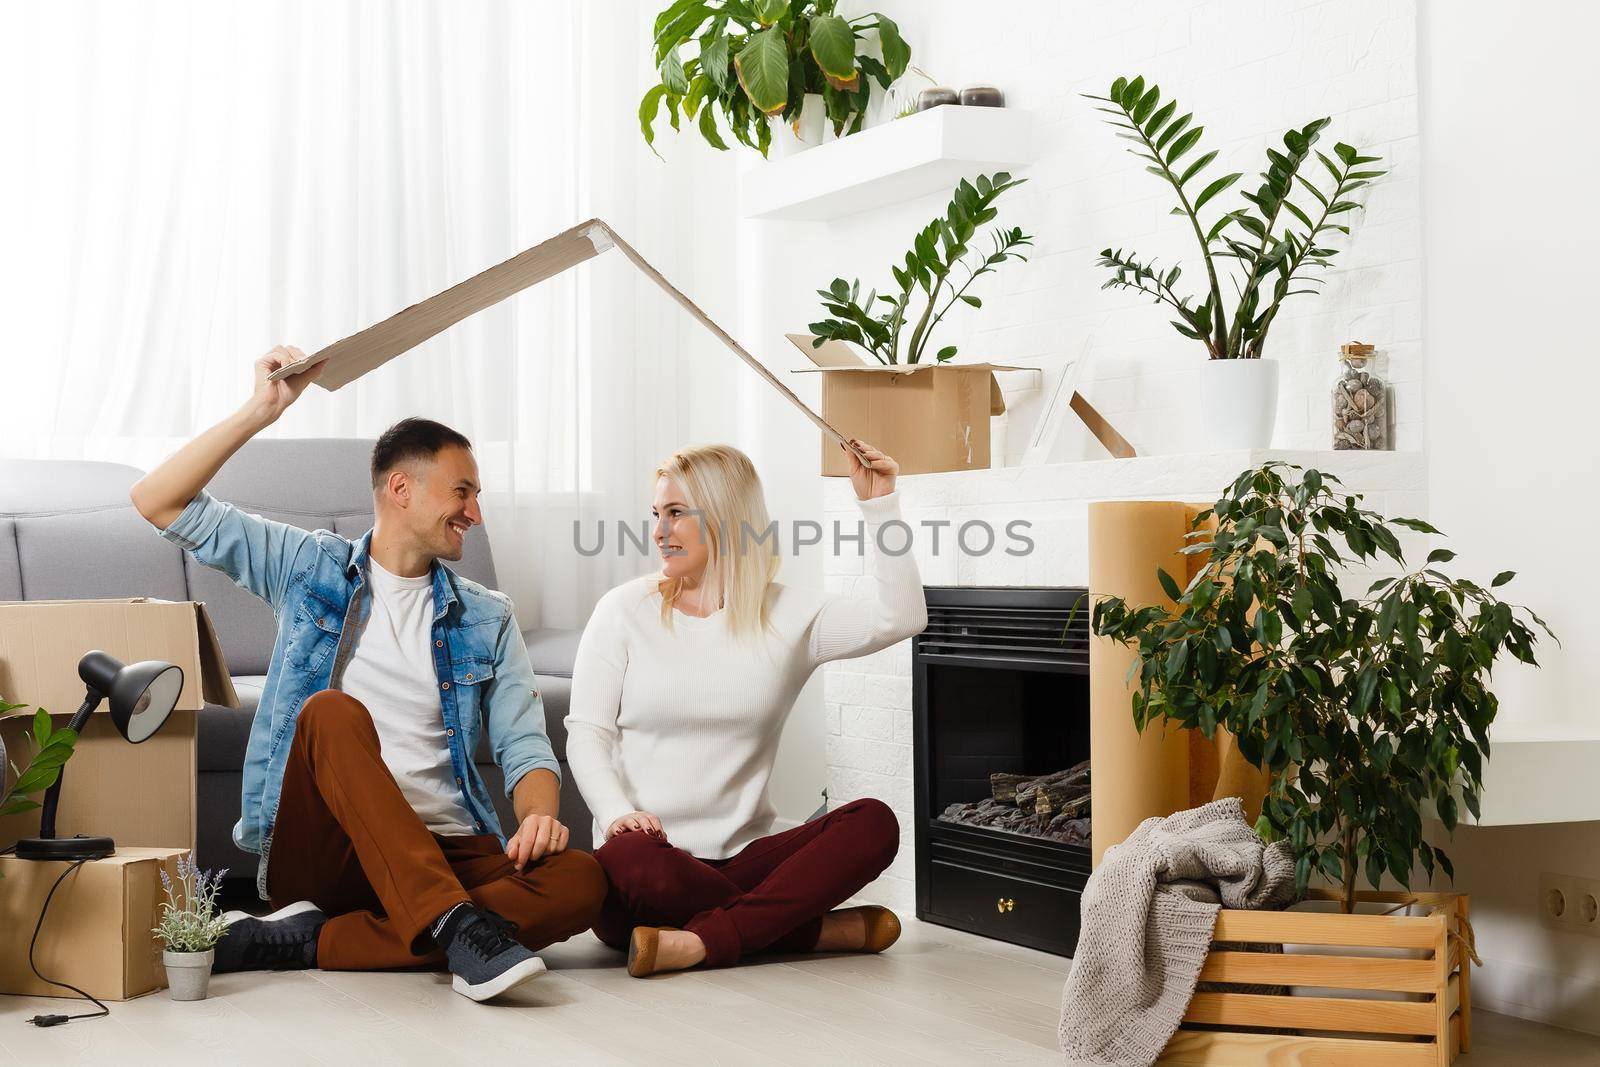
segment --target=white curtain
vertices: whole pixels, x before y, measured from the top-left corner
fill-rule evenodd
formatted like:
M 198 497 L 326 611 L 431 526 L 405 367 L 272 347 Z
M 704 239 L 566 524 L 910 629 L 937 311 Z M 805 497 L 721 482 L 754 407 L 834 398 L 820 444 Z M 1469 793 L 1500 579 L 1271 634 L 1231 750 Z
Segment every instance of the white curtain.
M 671 273 L 678 264 L 671 223 L 651 208 L 663 171 L 652 170 L 632 119 L 641 77 L 650 74 L 645 4 L 589 4 L 576 0 L 430 0 L 426 2 L 46 2 L 9 4 L 0 16 L 0 95 L 7 149 L 0 176 L 4 342 L 0 344 L 0 455 L 108 459 L 147 467 L 244 400 L 252 360 L 280 341 L 314 351 L 592 215 L 606 216 Z M 582 557 L 573 550 L 573 520 L 637 519 L 645 514 L 647 475 L 657 457 L 680 440 L 677 412 L 654 398 L 672 395 L 678 333 L 651 328 L 657 308 L 625 265 L 605 257 L 476 316 L 337 394 L 315 388 L 273 428 L 274 436 L 371 436 L 406 414 L 438 418 L 473 438 L 486 483 L 486 510 L 502 586 L 516 598 L 525 625 L 580 625 L 602 590 L 649 567 L 640 557 Z

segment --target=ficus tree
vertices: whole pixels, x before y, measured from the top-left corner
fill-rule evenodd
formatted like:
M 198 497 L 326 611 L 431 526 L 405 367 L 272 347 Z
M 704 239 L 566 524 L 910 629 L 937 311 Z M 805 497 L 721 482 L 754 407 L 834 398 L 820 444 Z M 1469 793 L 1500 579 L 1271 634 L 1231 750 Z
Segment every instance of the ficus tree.
M 969 291 L 976 280 L 1011 260 L 1027 261 L 1022 249 L 1032 244 L 1032 238 L 1019 228 L 998 227 L 991 232 L 989 252 L 972 248 L 982 226 L 998 216 L 994 203 L 1001 195 L 1025 181 L 1002 172 L 959 182 L 944 214 L 930 221 L 916 235 L 901 265 L 890 265 L 896 288 L 883 293 L 872 290 L 862 299 L 860 282 L 838 278 L 818 293 L 830 318 L 810 324 L 814 347 L 829 339 L 850 341 L 864 348 L 884 365 L 921 363 L 938 326 L 957 304 L 981 309 L 981 299 Z M 958 348 L 947 344 L 934 353 L 935 362 L 944 363 L 954 357 Z
M 875 12 L 848 19 L 836 13 L 837 0 L 677 0 L 658 15 L 653 27 L 653 48 L 660 81 L 644 93 L 638 113 L 645 142 L 653 147 L 655 122 L 663 108 L 674 131 L 684 119 L 695 122 L 704 140 L 721 151 L 729 147 L 719 130 L 718 117 L 739 143 L 766 154 L 771 138 L 769 118 L 797 119 L 807 94 L 819 94 L 836 135 L 858 132 L 863 124 L 873 81 L 886 90 L 908 68 L 911 52 L 894 20 Z M 876 30 L 882 59 L 860 50 L 864 35 Z
M 1200 300 L 1179 293 L 1180 265 L 1166 267 L 1121 248 L 1104 248 L 1097 261 L 1111 273 L 1103 287 L 1137 291 L 1168 307 L 1176 316 L 1171 323 L 1183 336 L 1203 343 L 1210 359 L 1260 358 L 1283 302 L 1292 295 L 1317 292 L 1319 270 L 1327 268 L 1338 250 L 1329 245 L 1335 234 L 1350 235 L 1347 217 L 1361 206 L 1350 196 L 1386 172 L 1372 167 L 1382 159 L 1343 143 L 1335 144 L 1332 157 L 1315 148 L 1331 119 L 1320 118 L 1284 133 L 1282 150 L 1270 147 L 1255 190 L 1242 192 L 1245 205 L 1217 214 L 1213 201 L 1243 178 L 1242 171 L 1215 176 L 1207 172 L 1219 152 L 1202 148 L 1203 127 L 1144 78 L 1117 78 L 1105 95 L 1088 94 L 1123 138 L 1134 143 L 1128 151 L 1146 162 L 1146 169 L 1171 187 L 1178 203 L 1170 212 L 1184 218 L 1194 233 L 1207 279 Z M 1228 287 L 1236 297 L 1230 312 L 1223 297 Z
M 1163 570 L 1157 576 L 1174 605 L 1131 605 L 1113 596 L 1093 605 L 1093 630 L 1136 649 L 1132 714 L 1140 730 L 1161 719 L 1212 737 L 1220 726 L 1234 733 L 1242 757 L 1271 774 L 1258 830 L 1290 841 L 1297 859 L 1296 880 L 1302 894 L 1314 873 L 1340 884 L 1344 911 L 1352 911 L 1360 874 L 1375 888 L 1386 873 L 1408 888 L 1415 864 L 1454 877 L 1448 854 L 1423 838 L 1424 805 L 1431 803 L 1448 832 L 1458 824 L 1458 799 L 1476 817 L 1498 702 L 1489 685 L 1492 666 L 1504 654 L 1533 665 L 1537 630 L 1554 637 L 1535 613 L 1500 601 L 1494 591 L 1515 576 L 1503 571 L 1487 586 L 1442 571 L 1455 553 L 1436 547 L 1420 568 L 1407 569 L 1395 527 L 1438 535 L 1427 521 L 1379 516 L 1329 475 L 1279 462 L 1243 472 L 1197 520 L 1184 553 L 1205 555 L 1204 563 L 1184 587 Z M 1341 589 L 1340 572 L 1385 561 L 1404 573 L 1376 581 L 1359 597 Z

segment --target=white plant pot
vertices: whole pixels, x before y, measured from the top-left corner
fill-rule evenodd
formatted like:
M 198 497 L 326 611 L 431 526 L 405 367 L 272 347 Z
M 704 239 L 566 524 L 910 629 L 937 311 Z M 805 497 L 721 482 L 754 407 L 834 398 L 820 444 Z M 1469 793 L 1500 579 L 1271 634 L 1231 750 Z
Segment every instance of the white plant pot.
M 166 972 L 170 998 L 175 1001 L 197 1001 L 206 999 L 209 981 L 214 960 L 214 949 L 203 952 L 183 952 L 163 951 L 162 961 Z
M 774 158 L 785 158 L 823 143 L 826 126 L 826 117 L 824 101 L 821 94 L 805 94 L 800 114 L 793 122 L 787 122 L 780 118 L 772 118 L 772 140 L 768 154 Z
M 1271 444 L 1277 409 L 1279 369 L 1276 361 L 1265 359 L 1214 359 L 1206 361 L 1201 370 L 1202 442 L 1205 451 L 1215 451 L 1268 448 Z

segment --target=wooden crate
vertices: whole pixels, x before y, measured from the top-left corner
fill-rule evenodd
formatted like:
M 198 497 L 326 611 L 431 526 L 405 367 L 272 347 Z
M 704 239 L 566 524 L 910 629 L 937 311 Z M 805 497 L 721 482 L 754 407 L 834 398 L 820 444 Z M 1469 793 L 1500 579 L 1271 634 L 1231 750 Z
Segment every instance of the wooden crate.
M 1445 1067 L 1470 1045 L 1470 969 L 1458 937 L 1469 917 L 1469 897 L 1459 894 L 1360 892 L 1358 900 L 1391 906 L 1412 902 L 1428 910 L 1424 915 L 1222 910 L 1217 918 L 1212 948 L 1199 979 L 1204 983 L 1286 987 L 1284 996 L 1254 992 L 1196 992 L 1180 1028 L 1157 1062 L 1174 1067 Z M 1236 951 L 1238 943 L 1343 946 L 1349 953 L 1333 955 Z M 1338 994 L 1349 989 L 1407 994 L 1403 999 L 1366 999 Z M 1412 958 L 1389 958 L 1368 954 L 1376 950 L 1405 949 Z M 1292 995 L 1296 988 L 1332 991 L 1332 995 Z M 1338 899 L 1335 893 L 1312 890 L 1312 899 Z

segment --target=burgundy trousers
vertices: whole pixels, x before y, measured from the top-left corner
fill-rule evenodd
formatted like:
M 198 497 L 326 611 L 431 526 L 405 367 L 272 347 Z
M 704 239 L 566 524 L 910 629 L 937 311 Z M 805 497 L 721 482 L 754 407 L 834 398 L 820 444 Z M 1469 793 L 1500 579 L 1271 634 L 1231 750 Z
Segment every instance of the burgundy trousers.
M 817 946 L 823 916 L 866 886 L 888 866 L 898 850 L 899 826 L 893 811 L 875 798 L 853 801 L 813 822 L 752 842 L 731 859 L 701 860 L 659 838 L 637 830 L 615 835 L 595 853 L 611 884 L 594 933 L 606 944 L 625 950 L 634 926 L 667 926 L 696 932 L 706 946 L 705 966 L 725 966 L 755 952 L 805 952 Z
M 268 875 L 268 891 L 274 908 L 309 899 L 328 915 L 318 940 L 318 966 L 328 970 L 395 969 L 442 964 L 444 956 L 425 935 L 430 922 L 458 903 L 471 902 L 516 923 L 518 940 L 534 951 L 591 927 L 604 896 L 604 876 L 591 856 L 572 849 L 531 862 L 519 873 L 494 835 L 447 837 L 431 833 L 409 804 L 382 759 L 378 735 L 367 708 L 349 695 L 328 689 L 310 696 L 300 710 L 286 769 Z

